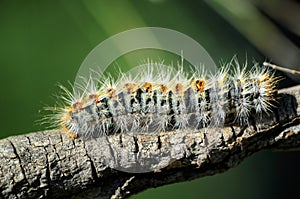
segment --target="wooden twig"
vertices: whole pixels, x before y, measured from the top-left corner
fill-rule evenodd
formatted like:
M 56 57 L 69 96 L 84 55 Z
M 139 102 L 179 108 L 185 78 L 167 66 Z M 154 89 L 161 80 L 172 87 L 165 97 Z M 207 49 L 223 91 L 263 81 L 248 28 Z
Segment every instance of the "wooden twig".
M 292 69 L 291 69 L 284 67 L 273 64 L 267 62 L 263 62 L 263 65 L 269 67 L 274 68 L 272 69 L 277 70 L 293 74 L 298 75 L 300 75 L 300 71 Z
M 185 131 L 166 132 L 153 135 L 142 135 L 132 136 L 124 134 L 110 136 L 87 140 L 76 139 L 72 140 L 57 130 L 44 131 L 11 137 L 0 140 L 0 198 L 73 198 L 125 198 L 146 189 L 172 183 L 189 180 L 226 171 L 237 165 L 246 157 L 258 151 L 265 149 L 275 149 L 279 150 L 296 149 L 300 147 L 300 97 L 300 85 L 287 89 L 280 90 L 278 98 L 278 107 L 274 109 L 273 113 L 265 116 L 260 120 L 254 120 L 254 124 L 244 129 L 235 126 L 218 129 L 212 129 L 200 130 L 195 132 Z M 142 173 L 131 173 L 127 171 L 137 171 L 137 164 L 140 168 L 146 165 L 150 172 Z

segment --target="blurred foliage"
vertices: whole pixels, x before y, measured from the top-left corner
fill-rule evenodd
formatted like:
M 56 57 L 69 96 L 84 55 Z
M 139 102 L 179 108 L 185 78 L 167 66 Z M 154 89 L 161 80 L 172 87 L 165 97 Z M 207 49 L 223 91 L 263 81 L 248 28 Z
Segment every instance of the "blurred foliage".
M 35 123 L 42 116 L 39 112 L 46 105 L 53 105 L 55 101 L 54 93 L 59 93 L 58 82 L 67 85 L 68 81 L 73 82 L 80 65 L 88 53 L 102 41 L 117 33 L 134 28 L 151 26 L 168 28 L 184 33 L 199 42 L 209 53 L 216 63 L 229 61 L 235 53 L 243 63 L 248 56 L 248 62 L 270 60 L 282 65 L 293 67 L 300 66 L 299 45 L 300 26 L 298 25 L 300 16 L 299 5 L 298 1 L 262 0 L 232 0 L 224 1 L 218 0 L 196 1 L 162 0 L 102 1 L 94 0 L 78 1 L 64 0 L 40 1 L 36 0 L 20 1 L 0 0 L 0 88 L 1 92 L 0 101 L 0 138 L 18 134 L 42 130 L 47 126 L 41 126 Z M 132 197 L 133 198 L 215 198 L 280 198 L 292 196 L 300 183 L 299 162 L 299 152 L 281 153 L 263 152 L 249 158 L 236 168 L 225 173 L 188 182 L 176 184 L 149 190 Z M 127 55 L 117 60 L 114 64 L 122 68 L 132 64 L 137 64 L 149 57 L 156 59 L 164 59 L 163 54 L 146 52 L 135 52 L 133 58 Z M 284 80 L 282 85 L 291 85 L 291 81 Z

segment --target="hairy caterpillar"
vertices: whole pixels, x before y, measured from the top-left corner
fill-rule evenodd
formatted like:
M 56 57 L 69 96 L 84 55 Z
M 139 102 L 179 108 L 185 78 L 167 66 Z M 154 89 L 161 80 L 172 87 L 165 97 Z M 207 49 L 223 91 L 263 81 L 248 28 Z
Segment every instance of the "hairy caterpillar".
M 85 138 L 101 136 L 118 133 L 130 133 L 134 134 L 153 133 L 178 129 L 193 129 L 213 127 L 220 127 L 229 123 L 234 123 L 238 125 L 249 125 L 249 120 L 253 114 L 260 114 L 270 112 L 275 101 L 277 78 L 266 68 L 255 64 L 250 71 L 246 72 L 246 66 L 241 67 L 236 60 L 222 67 L 219 71 L 212 75 L 206 75 L 203 68 L 194 69 L 189 75 L 183 71 L 183 66 L 179 66 L 176 73 L 169 68 L 163 68 L 162 64 L 149 62 L 144 70 L 134 77 L 120 72 L 119 77 L 115 82 L 110 76 L 96 79 L 88 77 L 81 86 L 81 92 L 72 92 L 61 86 L 65 94 L 62 98 L 64 105 L 52 109 L 55 113 L 53 119 L 55 124 L 61 127 L 73 138 L 79 136 Z M 154 73 L 154 69 L 159 71 L 158 75 Z M 234 64 L 234 70 L 228 70 Z

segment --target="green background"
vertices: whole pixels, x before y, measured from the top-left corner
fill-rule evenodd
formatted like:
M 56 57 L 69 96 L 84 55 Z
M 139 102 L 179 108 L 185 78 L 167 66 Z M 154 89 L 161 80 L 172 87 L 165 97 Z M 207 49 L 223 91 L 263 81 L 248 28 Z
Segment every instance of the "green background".
M 152 26 L 172 29 L 184 33 L 199 42 L 209 53 L 216 63 L 227 62 L 236 54 L 241 61 L 245 61 L 247 57 L 250 64 L 253 59 L 260 63 L 267 59 L 276 60 L 284 60 L 281 64 L 290 64 L 296 61 L 277 56 L 285 53 L 278 53 L 272 43 L 264 41 L 270 37 L 270 31 L 264 23 L 268 18 L 260 13 L 258 7 L 241 0 L 219 1 L 186 1 L 156 0 L 110 1 L 73 1 L 69 0 L 61 1 L 40 1 L 36 0 L 18 1 L 6 1 L 0 0 L 0 7 L 0 139 L 12 135 L 16 135 L 45 129 L 46 125 L 41 125 L 37 122 L 44 114 L 40 112 L 45 106 L 55 104 L 55 94 L 59 93 L 58 83 L 68 86 L 68 81 L 73 82 L 80 64 L 91 50 L 102 41 L 117 33 L 134 28 Z M 265 151 L 256 154 L 247 159 L 238 166 L 222 174 L 206 177 L 189 182 L 179 183 L 145 191 L 132 197 L 136 199 L 145 198 L 229 198 L 282 198 L 292 196 L 300 185 L 299 158 L 299 152 L 276 152 Z M 299 37 L 287 27 L 272 18 L 271 23 L 284 33 L 282 37 L 291 38 L 291 42 L 298 46 Z M 156 59 L 157 55 L 146 51 L 135 55 L 137 63 L 148 57 Z M 117 62 L 118 66 L 122 68 L 133 62 L 120 58 Z M 287 78 L 280 86 L 291 84 L 292 80 Z M 269 1 L 274 5 L 280 1 Z

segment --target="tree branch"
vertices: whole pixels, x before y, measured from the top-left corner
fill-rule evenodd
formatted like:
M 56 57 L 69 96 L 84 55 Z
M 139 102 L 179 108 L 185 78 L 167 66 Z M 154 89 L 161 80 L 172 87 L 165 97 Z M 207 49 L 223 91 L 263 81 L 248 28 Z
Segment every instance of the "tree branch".
M 197 178 L 222 172 L 237 165 L 246 157 L 262 149 L 293 150 L 300 148 L 300 98 L 300 85 L 279 91 L 278 107 L 274 109 L 273 113 L 265 116 L 259 121 L 254 120 L 254 124 L 246 128 L 242 128 L 235 126 L 218 129 L 207 129 L 194 132 L 182 131 L 166 132 L 153 135 L 140 135 L 132 136 L 124 134 L 110 136 L 87 140 L 76 139 L 72 140 L 57 130 L 44 131 L 11 137 L 0 140 L 0 198 L 70 198 L 74 197 L 97 198 L 125 198 L 148 188 Z M 145 173 L 132 173 L 124 171 L 136 171 L 144 167 L 153 171 Z

